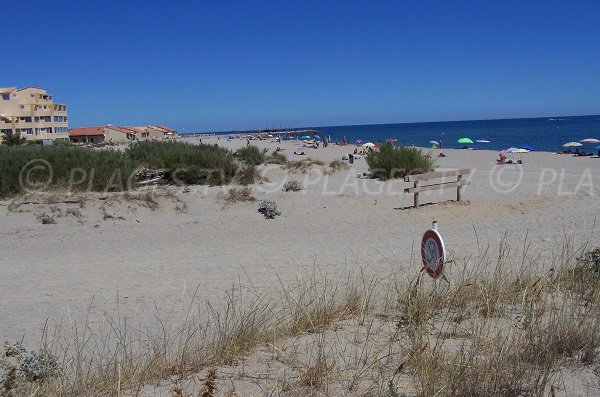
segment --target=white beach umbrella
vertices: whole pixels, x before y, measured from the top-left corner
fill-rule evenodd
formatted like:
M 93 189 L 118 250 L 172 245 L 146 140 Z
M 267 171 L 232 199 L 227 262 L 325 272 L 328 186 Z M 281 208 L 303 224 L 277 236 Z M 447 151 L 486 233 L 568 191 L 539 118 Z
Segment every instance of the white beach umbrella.
M 580 141 L 582 143 L 588 143 L 593 144 L 600 143 L 600 140 L 593 138 L 587 138 Z
M 371 142 L 368 142 L 362 145 L 364 147 L 375 147 L 375 144 Z
M 478 143 L 490 143 L 490 141 L 488 140 L 480 139 L 475 141 Z
M 526 149 L 520 148 L 515 150 L 514 149 L 513 153 L 528 153 L 531 151 Z
M 440 146 L 439 142 L 434 140 L 432 140 L 430 141 L 428 142 L 437 146 Z
M 562 145 L 564 147 L 577 147 L 584 146 L 581 143 L 577 142 L 568 142 Z

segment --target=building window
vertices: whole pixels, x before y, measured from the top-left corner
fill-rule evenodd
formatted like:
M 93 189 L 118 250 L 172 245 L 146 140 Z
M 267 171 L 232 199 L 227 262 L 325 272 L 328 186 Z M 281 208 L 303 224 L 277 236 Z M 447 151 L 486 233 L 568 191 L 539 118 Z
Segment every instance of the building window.
M 10 94 L 6 93 L 3 93 L 2 96 L 2 100 L 8 101 L 9 99 L 10 101 Z
M 5 134 L 10 134 L 8 135 L 12 134 L 12 129 L 2 129 L 1 128 L 0 133 Z
M 33 119 L 29 116 L 25 116 L 27 117 L 19 117 L 19 119 L 28 123 L 30 123 L 32 120 Z

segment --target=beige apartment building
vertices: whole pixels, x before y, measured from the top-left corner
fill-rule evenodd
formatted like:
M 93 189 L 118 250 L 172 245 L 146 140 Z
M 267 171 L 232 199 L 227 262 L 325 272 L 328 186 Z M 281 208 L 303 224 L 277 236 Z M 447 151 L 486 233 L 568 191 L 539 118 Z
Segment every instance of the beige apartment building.
M 0 88 L 0 133 L 14 134 L 19 133 L 28 140 L 61 139 L 69 140 L 69 135 L 67 109 L 67 105 L 54 103 L 52 96 L 47 93 L 45 89 L 30 87 L 21 89 L 13 88 Z

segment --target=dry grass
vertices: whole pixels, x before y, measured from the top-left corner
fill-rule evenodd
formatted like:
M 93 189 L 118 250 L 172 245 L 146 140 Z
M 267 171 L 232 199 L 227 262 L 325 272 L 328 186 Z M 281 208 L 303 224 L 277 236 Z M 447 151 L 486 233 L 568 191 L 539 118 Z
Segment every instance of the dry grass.
M 348 164 L 340 160 L 334 160 L 329 163 L 328 167 L 325 171 L 325 175 L 330 175 L 336 172 L 341 171 L 347 170 L 350 168 Z
M 326 164 L 320 160 L 316 160 L 309 158 L 295 161 L 288 161 L 284 166 L 283 164 L 282 169 L 294 173 L 298 173 L 307 174 L 313 167 L 318 166 L 323 166 Z
M 41 213 L 41 214 L 36 215 L 36 219 L 43 224 L 55 224 L 57 223 L 54 216 L 53 215 L 49 215 L 45 213 Z
M 253 194 L 251 189 L 247 187 L 241 188 L 230 188 L 227 193 L 221 196 L 223 199 L 226 205 L 231 205 L 238 202 L 253 202 L 257 200 Z
M 591 276 L 575 259 L 583 253 L 566 244 L 554 257 L 543 260 L 527 255 L 527 245 L 518 255 L 502 242 L 496 249 L 486 248 L 476 257 L 456 261 L 447 271 L 448 281 L 433 282 L 421 271 L 408 283 L 391 276 L 368 277 L 361 272 L 333 278 L 317 266 L 305 271 L 295 284 L 281 283 L 281 296 L 266 295 L 255 289 L 239 286 L 227 291 L 219 305 L 209 303 L 206 318 L 196 317 L 193 303 L 183 321 L 166 323 L 157 315 L 158 327 L 149 329 L 133 326 L 124 318 L 107 318 L 111 327 L 103 333 L 88 324 L 69 330 L 57 330 L 53 338 L 45 338 L 40 350 L 50 352 L 61 365 L 61 376 L 40 382 L 14 384 L 10 373 L 2 380 L 14 390 L 26 395 L 36 389 L 41 395 L 66 396 L 97 394 L 121 394 L 125 391 L 139 391 L 146 385 L 175 376 L 179 379 L 189 379 L 209 369 L 201 390 L 191 395 L 180 382 L 169 390 L 172 396 L 198 395 L 215 397 L 218 387 L 234 396 L 250 365 L 260 366 L 264 359 L 255 359 L 259 351 L 270 351 L 269 358 L 287 368 L 284 375 L 266 372 L 259 384 L 264 395 L 317 395 L 518 396 L 545 396 L 561 387 L 556 376 L 565 368 L 596 368 L 600 349 L 600 280 Z M 219 370 L 219 380 L 212 368 L 238 368 L 241 374 L 232 377 Z

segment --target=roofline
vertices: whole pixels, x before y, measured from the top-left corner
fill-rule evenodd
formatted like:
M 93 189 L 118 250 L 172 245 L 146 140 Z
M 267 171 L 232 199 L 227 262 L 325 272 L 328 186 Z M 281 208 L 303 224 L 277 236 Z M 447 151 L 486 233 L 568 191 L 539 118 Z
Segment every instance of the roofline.
M 38 89 L 46 91 L 46 89 L 45 88 L 30 86 L 25 87 L 20 89 L 17 89 L 17 91 L 20 91 L 31 88 L 36 89 Z

